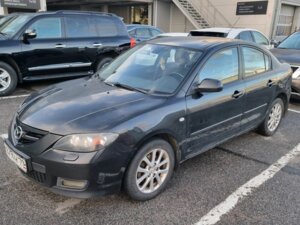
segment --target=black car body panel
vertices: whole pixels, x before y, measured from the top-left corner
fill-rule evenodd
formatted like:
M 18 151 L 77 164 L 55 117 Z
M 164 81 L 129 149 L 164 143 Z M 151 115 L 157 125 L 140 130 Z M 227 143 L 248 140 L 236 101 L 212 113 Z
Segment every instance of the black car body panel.
M 19 77 L 18 81 L 22 83 L 24 81 L 58 78 L 72 77 L 90 75 L 94 73 L 102 59 L 107 58 L 114 58 L 130 47 L 130 38 L 127 33 L 125 25 L 120 18 L 112 14 L 87 12 L 65 11 L 60 11 L 56 12 L 45 12 L 21 14 L 16 16 L 27 16 L 28 18 L 18 31 L 11 36 L 1 36 L 0 43 L 0 61 L 7 63 L 15 69 Z M 42 38 L 34 38 L 25 40 L 23 36 L 24 32 L 39 22 L 48 19 L 57 19 L 61 25 L 60 31 L 61 33 L 60 37 Z M 116 33 L 112 35 L 98 35 L 95 30 L 93 35 L 90 31 L 84 31 L 89 28 L 82 27 L 78 31 L 74 24 L 66 24 L 69 17 L 74 19 L 90 21 L 97 20 L 102 20 L 109 21 L 114 24 L 117 30 L 111 31 Z M 66 30 L 68 26 L 73 29 L 77 32 L 68 34 Z M 94 28 L 94 24 L 89 22 L 90 27 Z M 50 31 L 49 35 L 54 35 Z M 44 31 L 43 27 L 39 28 Z M 92 22 L 97 25 L 97 22 Z
M 149 43 L 165 46 L 172 46 L 195 49 L 204 52 L 180 87 L 172 95 L 151 95 L 106 84 L 96 75 L 89 78 L 83 78 L 66 82 L 49 87 L 28 97 L 19 109 L 14 118 L 9 129 L 9 137 L 5 142 L 14 152 L 21 152 L 29 157 L 28 166 L 30 170 L 26 175 L 50 188 L 55 192 L 70 196 L 87 197 L 112 193 L 121 189 L 124 175 L 131 160 L 142 145 L 155 137 L 160 137 L 168 141 L 173 146 L 178 164 L 227 140 L 257 127 L 264 119 L 274 99 L 280 97 L 285 103 L 289 100 L 291 88 L 291 70 L 289 66 L 282 64 L 267 50 L 256 45 L 235 40 L 208 38 L 162 38 Z M 272 64 L 271 69 L 265 73 L 248 78 L 244 77 L 240 67 L 238 80 L 224 85 L 223 91 L 212 93 L 198 93 L 194 91 L 195 78 L 199 71 L 215 53 L 230 48 L 239 48 L 243 46 L 257 49 L 269 57 Z M 102 133 L 108 132 L 119 134 L 118 138 L 111 144 L 104 149 L 87 153 L 56 150 L 53 146 L 64 136 L 73 134 Z M 88 180 L 88 186 L 82 190 L 76 190 L 59 187 L 59 178 L 66 178 L 74 180 Z M 26 135 L 19 140 L 14 137 L 18 125 L 22 128 Z M 236 95 L 236 91 L 240 91 L 242 95 Z M 239 56 L 239 63 L 243 60 Z M 269 84 L 272 79 L 272 85 Z

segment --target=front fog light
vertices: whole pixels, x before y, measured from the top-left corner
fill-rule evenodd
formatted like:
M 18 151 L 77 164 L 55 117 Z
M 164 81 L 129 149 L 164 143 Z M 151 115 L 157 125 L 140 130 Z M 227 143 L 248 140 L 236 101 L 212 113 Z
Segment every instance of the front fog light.
M 88 183 L 88 181 L 84 180 L 71 180 L 58 177 L 57 180 L 57 186 L 65 188 L 75 189 L 82 190 L 80 189 L 85 189 L 87 187 Z

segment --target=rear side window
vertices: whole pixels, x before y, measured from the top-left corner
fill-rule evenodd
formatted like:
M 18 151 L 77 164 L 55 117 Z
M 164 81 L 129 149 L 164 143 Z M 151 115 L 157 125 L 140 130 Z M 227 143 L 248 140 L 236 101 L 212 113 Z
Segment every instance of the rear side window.
M 97 32 L 96 29 L 89 24 L 88 17 L 84 16 L 69 16 L 65 18 L 66 24 L 66 33 L 67 37 L 93 37 L 97 36 Z
M 151 36 L 150 32 L 148 28 L 137 28 L 136 31 L 136 36 L 139 37 L 146 38 L 150 38 Z
M 200 72 L 199 77 L 199 81 L 203 81 L 202 80 L 207 78 L 220 80 L 223 84 L 229 83 L 235 81 L 239 79 L 239 63 L 238 52 L 237 48 L 231 48 L 229 49 L 223 50 L 216 53 L 212 56 L 208 60 Z
M 244 31 L 239 34 L 239 38 L 237 38 L 245 41 L 254 42 L 251 34 L 249 31 Z
M 37 34 L 37 39 L 56 38 L 62 38 L 62 33 L 61 18 L 43 18 L 34 22 L 29 28 L 30 29 L 35 30 Z
M 119 35 L 119 31 L 118 24 L 113 19 L 104 17 L 97 16 L 93 16 L 90 21 L 91 21 L 92 27 L 94 27 L 95 28 L 97 32 L 99 37 L 106 37 L 115 36 Z
M 266 38 L 261 34 L 258 32 L 254 31 L 252 32 L 256 43 L 262 45 L 269 45 L 269 42 L 267 38 Z
M 244 62 L 244 75 L 247 77 L 255 76 L 256 75 L 264 72 L 270 69 L 271 65 L 269 56 L 266 55 L 262 52 L 253 48 L 247 47 L 242 47 L 242 50 Z
M 162 33 L 160 31 L 155 29 L 151 29 L 152 36 L 156 36 L 160 34 Z
M 228 33 L 218 32 L 201 31 L 200 31 L 191 31 L 189 35 L 190 36 L 204 36 L 215 37 L 219 37 L 226 38 L 228 35 Z

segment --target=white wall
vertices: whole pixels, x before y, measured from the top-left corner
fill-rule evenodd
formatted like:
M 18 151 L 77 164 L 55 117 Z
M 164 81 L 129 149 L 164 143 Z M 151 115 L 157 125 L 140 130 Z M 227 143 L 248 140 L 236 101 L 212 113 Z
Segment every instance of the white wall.
M 165 32 L 169 32 L 170 28 L 170 7 L 171 3 L 169 2 L 164 2 L 155 0 L 153 6 L 154 7 L 153 10 L 154 15 L 153 18 L 153 25 L 161 29 Z
M 176 5 L 172 3 L 171 5 L 170 26 L 170 32 L 189 32 L 190 30 L 194 30 L 195 28 L 192 24 L 185 16 L 181 11 Z

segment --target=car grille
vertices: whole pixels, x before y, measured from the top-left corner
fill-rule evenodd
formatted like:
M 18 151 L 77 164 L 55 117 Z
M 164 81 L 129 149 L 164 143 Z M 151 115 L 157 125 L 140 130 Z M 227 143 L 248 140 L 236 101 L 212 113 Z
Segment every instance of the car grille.
M 14 140 L 14 142 L 18 144 L 22 144 L 26 145 L 28 144 L 32 144 L 44 137 L 48 132 L 33 128 L 22 123 L 17 119 L 16 118 L 16 122 L 14 126 L 13 127 L 13 131 L 12 136 Z M 21 130 L 22 134 L 21 135 L 17 135 L 16 130 L 19 129 L 19 133 Z
M 42 184 L 44 184 L 46 181 L 46 174 L 44 173 L 38 172 L 34 170 L 31 171 L 27 173 L 21 172 L 25 175 L 29 177 Z

